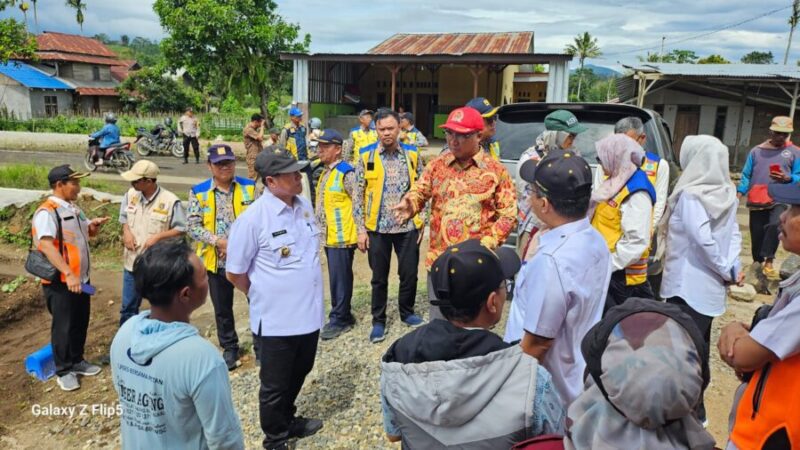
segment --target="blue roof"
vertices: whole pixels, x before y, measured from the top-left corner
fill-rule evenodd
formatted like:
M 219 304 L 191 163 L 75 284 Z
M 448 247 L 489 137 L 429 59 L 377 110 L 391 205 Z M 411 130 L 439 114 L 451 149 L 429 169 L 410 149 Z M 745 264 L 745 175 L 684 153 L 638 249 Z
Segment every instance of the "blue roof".
M 49 89 L 72 90 L 73 88 L 57 78 L 50 76 L 43 72 L 29 65 L 12 60 L 4 64 L 0 63 L 0 73 L 18 82 L 27 88 L 44 89 Z

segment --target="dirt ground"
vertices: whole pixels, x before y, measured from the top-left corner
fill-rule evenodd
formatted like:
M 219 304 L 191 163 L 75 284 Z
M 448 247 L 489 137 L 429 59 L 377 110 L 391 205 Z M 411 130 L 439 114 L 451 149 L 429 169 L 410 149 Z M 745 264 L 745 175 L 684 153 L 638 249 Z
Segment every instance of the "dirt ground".
M 118 418 L 107 414 L 117 403 L 108 365 L 97 377 L 83 377 L 81 390 L 63 393 L 52 379 L 42 383 L 24 372 L 24 357 L 48 343 L 50 320 L 39 286 L 30 279 L 11 294 L 0 293 L 0 342 L 4 343 L 0 356 L 0 395 L 5 401 L 0 402 L 0 448 L 93 448 L 99 445 L 118 446 Z M 93 271 L 93 282 L 98 288 L 98 293 L 92 300 L 92 311 L 86 353 L 87 359 L 94 362 L 102 362 L 116 331 L 119 314 L 121 283 L 120 269 L 111 261 L 102 261 L 99 265 L 102 269 Z M 706 402 L 710 423 L 709 430 L 723 448 L 727 435 L 727 423 L 733 395 L 738 383 L 732 371 L 720 361 L 714 345 L 711 352 L 712 384 L 706 392 Z M 749 322 L 755 309 L 763 303 L 773 301 L 771 296 L 759 295 L 753 303 L 744 303 L 729 299 L 727 313 L 714 322 L 712 342 L 716 342 L 721 327 L 733 321 Z M 0 284 L 6 283 L 21 274 L 26 250 L 0 244 Z M 193 317 L 193 324 L 212 342 L 217 343 L 211 305 L 208 301 Z M 247 307 L 243 297 L 237 293 L 236 306 L 237 324 L 243 348 L 248 348 Z M 357 252 L 355 268 L 357 291 L 368 292 L 370 272 L 365 256 Z M 72 417 L 36 415 L 38 408 L 50 405 L 86 407 L 84 414 L 77 414 Z M 742 263 L 749 263 L 749 242 L 746 238 Z M 252 358 L 248 354 L 242 359 L 244 367 L 253 366 Z M 368 315 L 368 302 L 361 301 L 362 314 Z M 420 262 L 420 282 L 424 286 L 424 265 Z

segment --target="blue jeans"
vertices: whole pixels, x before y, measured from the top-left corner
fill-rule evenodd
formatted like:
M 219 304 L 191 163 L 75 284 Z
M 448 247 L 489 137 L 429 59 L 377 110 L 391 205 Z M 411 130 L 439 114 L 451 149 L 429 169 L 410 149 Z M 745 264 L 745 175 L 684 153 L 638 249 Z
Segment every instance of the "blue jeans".
M 351 325 L 356 321 L 351 312 L 351 302 L 353 290 L 353 261 L 355 248 L 337 248 L 325 247 L 326 257 L 327 255 L 332 308 L 329 315 L 330 323 L 337 326 Z
M 142 299 L 141 295 L 136 291 L 133 273 L 124 269 L 123 274 L 122 303 L 120 313 L 120 326 L 131 317 L 138 314 Z

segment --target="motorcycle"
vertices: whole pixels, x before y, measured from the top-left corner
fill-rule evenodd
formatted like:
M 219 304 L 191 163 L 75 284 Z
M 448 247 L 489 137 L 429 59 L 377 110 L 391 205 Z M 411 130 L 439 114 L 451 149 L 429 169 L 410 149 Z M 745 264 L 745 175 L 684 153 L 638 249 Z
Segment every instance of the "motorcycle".
M 134 158 L 133 154 L 130 150 L 131 143 L 121 143 L 110 146 L 104 150 L 104 155 L 100 155 L 100 147 L 99 140 L 95 139 L 90 139 L 86 154 L 84 160 L 85 167 L 90 171 L 96 171 L 98 167 L 104 167 L 115 170 L 120 173 L 130 170 L 134 162 Z M 103 159 L 103 164 L 98 164 L 97 158 Z
M 149 131 L 144 127 L 137 128 L 137 134 L 135 142 L 138 155 L 145 157 L 151 154 L 171 154 L 177 158 L 183 158 L 183 148 L 182 143 L 177 140 L 178 136 L 175 130 L 173 130 L 170 123 L 165 124 L 158 124 L 156 127 Z

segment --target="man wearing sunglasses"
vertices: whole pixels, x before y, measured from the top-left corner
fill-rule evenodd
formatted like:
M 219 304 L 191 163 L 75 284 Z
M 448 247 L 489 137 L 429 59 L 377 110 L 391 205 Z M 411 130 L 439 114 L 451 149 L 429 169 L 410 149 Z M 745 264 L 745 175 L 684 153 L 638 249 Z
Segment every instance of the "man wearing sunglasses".
M 122 225 L 124 250 L 124 262 L 122 300 L 120 315 L 120 326 L 130 318 L 139 313 L 142 297 L 137 291 L 134 284 L 133 267 L 135 259 L 147 249 L 162 240 L 181 236 L 186 228 L 186 214 L 180 200 L 176 195 L 160 186 L 157 181 L 160 169 L 154 162 L 146 160 L 138 160 L 130 170 L 121 174 L 122 178 L 131 183 L 131 188 L 124 196 L 120 208 L 119 220 Z
M 223 357 L 230 371 L 237 367 L 239 344 L 234 321 L 233 308 L 234 286 L 227 280 L 225 269 L 229 231 L 233 223 L 255 200 L 255 182 L 251 179 L 235 176 L 236 159 L 231 147 L 221 144 L 211 146 L 208 150 L 208 167 L 213 177 L 192 187 L 189 197 L 188 220 L 188 233 L 197 243 L 197 252 L 208 274 L 209 291 L 214 309 L 218 341 L 224 351 Z
M 476 97 L 469 101 L 465 106 L 475 109 L 480 113 L 484 123 L 484 127 L 481 133 L 481 148 L 495 159 L 499 161 L 500 157 L 500 143 L 495 139 L 496 131 L 496 113 L 500 107 L 494 107 L 485 97 Z
M 441 126 L 445 131 L 449 151 L 444 152 L 426 166 L 419 180 L 393 209 L 398 220 L 405 222 L 421 211 L 427 202 L 431 200 L 430 244 L 426 259 L 426 267 L 428 271 L 428 300 L 436 300 L 431 285 L 430 272 L 433 262 L 447 247 L 471 239 L 479 239 L 484 246 L 492 248 L 502 245 L 516 225 L 517 217 L 516 190 L 513 181 L 503 165 L 481 150 L 480 143 L 480 133 L 484 128 L 484 121 L 479 112 L 472 108 L 465 107 L 452 110 L 445 124 Z M 431 318 L 442 318 L 438 307 L 431 305 Z

